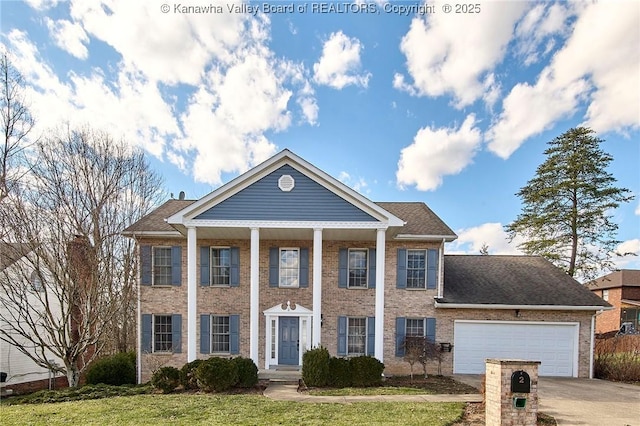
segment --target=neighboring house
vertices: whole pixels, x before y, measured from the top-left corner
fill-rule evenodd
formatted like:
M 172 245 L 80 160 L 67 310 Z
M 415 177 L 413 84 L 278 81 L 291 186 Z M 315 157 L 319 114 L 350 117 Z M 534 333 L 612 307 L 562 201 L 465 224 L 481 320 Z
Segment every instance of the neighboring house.
M 604 276 L 591 281 L 586 286 L 595 294 L 613 306 L 613 309 L 598 315 L 596 319 L 596 333 L 603 333 L 619 330 L 623 323 L 632 323 L 634 330 L 640 330 L 640 270 L 634 270 L 625 269 L 615 271 Z
M 27 244 L 11 243 L 0 242 L 0 305 L 0 318 L 11 318 L 18 312 L 16 299 L 20 299 L 20 306 L 29 309 L 29 315 L 38 315 L 44 308 L 39 295 L 44 291 L 43 274 L 35 270 L 31 271 L 26 258 L 32 254 Z M 13 345 L 0 339 L 0 371 L 7 374 L 5 386 L 15 391 L 30 391 L 47 388 L 49 385 L 50 373 L 48 369 L 39 366 L 30 358 Z M 21 341 L 23 348 L 27 348 L 31 354 L 42 349 L 34 346 L 32 342 L 25 338 L 20 338 L 15 332 L 11 331 L 16 340 Z M 5 286 L 20 286 L 14 298 L 8 297 Z M 0 326 L 3 330 L 10 332 L 12 325 L 2 319 Z M 51 353 L 47 358 L 62 366 L 62 361 Z M 65 378 L 59 375 L 56 383 L 66 383 Z M 55 313 L 59 311 L 53 303 L 49 308 Z M 25 328 L 26 333 L 31 331 Z
M 148 381 L 154 368 L 165 364 L 179 367 L 188 361 L 213 355 L 250 357 L 262 369 L 301 365 L 303 351 L 322 344 L 334 356 L 372 355 L 384 362 L 386 374 L 409 373 L 402 345 L 405 336 L 424 336 L 453 351 L 443 353 L 442 373 L 484 373 L 484 358 L 497 357 L 541 360 L 541 375 L 590 377 L 594 315 L 609 306 L 543 258 L 520 256 L 444 256 L 445 244 L 458 236 L 422 202 L 373 202 L 286 149 L 199 200 L 170 200 L 123 232 L 139 244 L 141 271 L 139 292 L 140 346 L 140 381 Z

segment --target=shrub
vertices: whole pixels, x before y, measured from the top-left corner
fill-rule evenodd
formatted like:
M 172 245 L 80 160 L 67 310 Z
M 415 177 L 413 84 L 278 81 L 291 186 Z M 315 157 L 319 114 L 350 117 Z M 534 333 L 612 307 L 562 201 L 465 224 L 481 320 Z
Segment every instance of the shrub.
M 377 359 L 371 356 L 359 356 L 349 359 L 353 387 L 362 387 L 379 386 L 382 382 L 382 374 L 384 370 L 384 364 Z
M 328 385 L 332 387 L 341 388 L 346 387 L 350 387 L 352 384 L 350 365 L 349 359 L 343 358 L 331 357 L 329 363 L 329 374 Z
M 88 368 L 86 374 L 86 380 L 87 384 L 96 384 L 100 383 L 117 386 L 127 384 L 136 384 L 136 357 L 135 352 L 128 352 L 126 353 L 120 353 L 100 359 L 92 363 Z
M 162 367 L 153 373 L 151 381 L 152 385 L 156 388 L 161 389 L 165 393 L 169 393 L 173 391 L 180 383 L 180 370 L 174 367 L 166 366 Z
M 258 383 L 258 369 L 253 360 L 249 358 L 238 357 L 232 359 L 235 364 L 237 369 L 238 375 L 238 379 L 237 386 L 243 388 L 250 388 L 256 386 Z
M 198 381 L 200 388 L 207 391 L 225 392 L 238 383 L 238 370 L 236 364 L 233 360 L 224 358 L 213 357 L 206 360 L 199 365 L 195 371 L 195 375 Z
M 195 375 L 195 371 L 198 367 L 204 361 L 199 359 L 194 360 L 194 361 L 187 363 L 181 368 L 180 373 L 180 383 L 185 390 L 199 389 L 198 383 L 197 379 Z
M 625 336 L 617 336 L 606 339 L 597 339 L 595 349 L 594 375 L 598 378 L 616 381 L 632 382 L 636 382 L 640 381 L 640 335 L 627 335 Z
M 318 387 L 322 387 L 327 385 L 329 376 L 329 364 L 330 358 L 328 350 L 321 346 L 320 347 L 312 349 L 304 353 L 303 357 L 302 374 L 302 378 L 307 386 Z

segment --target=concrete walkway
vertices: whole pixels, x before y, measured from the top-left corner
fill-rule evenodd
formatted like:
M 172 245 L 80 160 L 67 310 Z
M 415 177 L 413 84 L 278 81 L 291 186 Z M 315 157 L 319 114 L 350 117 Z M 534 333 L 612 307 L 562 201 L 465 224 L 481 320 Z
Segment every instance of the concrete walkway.
M 413 395 L 379 395 L 357 396 L 314 396 L 304 392 L 297 392 L 298 385 L 293 384 L 271 382 L 263 393 L 267 397 L 274 400 L 285 401 L 319 403 L 345 403 L 347 404 L 359 402 L 482 402 L 482 397 L 478 394 L 459 394 Z

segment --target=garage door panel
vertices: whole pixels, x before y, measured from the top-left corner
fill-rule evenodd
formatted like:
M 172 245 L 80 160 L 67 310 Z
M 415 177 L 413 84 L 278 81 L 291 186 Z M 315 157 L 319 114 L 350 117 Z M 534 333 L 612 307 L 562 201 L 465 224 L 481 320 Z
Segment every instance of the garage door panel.
M 465 374 L 483 374 L 485 370 L 485 358 L 519 359 L 541 361 L 539 372 L 541 376 L 573 376 L 577 331 L 577 327 L 573 324 L 559 324 L 521 323 L 490 321 L 485 322 L 456 322 L 454 328 L 454 373 Z

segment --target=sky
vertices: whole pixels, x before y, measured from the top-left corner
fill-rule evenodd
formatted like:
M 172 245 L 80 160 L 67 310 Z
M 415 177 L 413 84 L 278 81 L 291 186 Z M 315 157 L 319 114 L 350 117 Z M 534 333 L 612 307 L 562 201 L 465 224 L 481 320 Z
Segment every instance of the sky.
M 441 1 L 217 1 L 44 0 L 4 1 L 0 1 L 0 43 L 26 81 L 25 93 L 40 135 L 63 124 L 100 128 L 146 152 L 153 168 L 163 176 L 168 197 L 184 190 L 188 199 L 197 199 L 286 148 L 374 201 L 423 201 L 460 236 L 446 247 L 447 253 L 478 253 L 485 243 L 491 254 L 518 254 L 517 239 L 510 243 L 503 228 L 521 213 L 521 201 L 515 194 L 533 177 L 549 141 L 575 126 L 590 126 L 604 141 L 601 148 L 614 157 L 608 170 L 636 199 L 610 212 L 618 227 L 619 252 L 640 254 L 640 1 L 479 1 L 465 4 Z M 617 268 L 640 268 L 640 255 L 615 258 Z

